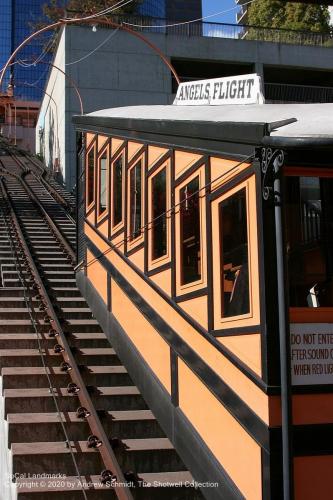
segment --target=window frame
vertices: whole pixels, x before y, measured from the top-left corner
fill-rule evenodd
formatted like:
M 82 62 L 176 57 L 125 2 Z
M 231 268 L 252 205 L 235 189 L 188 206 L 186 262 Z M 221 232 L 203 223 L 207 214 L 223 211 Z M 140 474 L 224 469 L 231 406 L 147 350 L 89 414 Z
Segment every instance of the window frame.
M 103 146 L 98 153 L 97 160 L 96 165 L 97 163 L 97 188 L 96 195 L 97 199 L 96 216 L 97 223 L 99 223 L 105 218 L 109 215 L 109 182 L 110 160 L 110 142 L 108 141 Z M 101 172 L 100 163 L 101 159 L 106 151 L 106 208 L 101 214 L 100 209 L 100 196 L 101 180 L 100 176 Z
M 159 168 L 149 175 L 148 180 L 148 250 L 147 248 L 148 256 L 148 270 L 151 271 L 171 261 L 171 214 L 170 210 L 171 204 L 171 162 L 168 158 Z M 152 222 L 153 216 L 153 208 L 152 204 L 153 198 L 153 180 L 164 168 L 166 171 L 166 211 L 169 213 L 166 217 L 166 247 L 167 249 L 166 254 L 155 259 L 152 258 L 153 242 L 153 226 Z
M 256 182 L 255 175 L 253 174 L 243 181 L 242 181 L 231 189 L 224 192 L 211 202 L 212 220 L 212 250 L 213 280 L 214 326 L 214 330 L 219 330 L 225 328 L 256 326 L 260 323 L 260 297 L 259 274 L 259 249 L 257 219 L 257 212 L 258 210 L 256 192 Z M 223 263 L 222 256 L 220 252 L 221 246 L 222 229 L 223 223 L 220 219 L 220 207 L 221 203 L 245 188 L 246 195 L 247 230 L 248 244 L 248 263 L 249 285 L 249 304 L 250 308 L 249 313 L 226 317 L 222 317 L 222 298 L 223 288 L 222 279 Z
M 332 321 L 333 311 L 333 307 L 322 307 L 314 308 L 290 306 L 289 309 L 290 323 L 326 323 Z M 306 177 L 333 178 L 333 172 L 331 169 L 323 167 L 315 168 L 317 167 L 306 167 L 289 165 L 289 166 L 284 167 L 283 172 L 284 177 Z
M 183 295 L 201 290 L 207 287 L 207 257 L 206 212 L 206 198 L 203 189 L 205 185 L 205 165 L 203 162 L 199 167 L 177 186 L 175 190 L 175 239 L 176 283 L 176 296 L 180 297 Z M 181 285 L 181 231 L 180 208 L 180 193 L 182 189 L 197 177 L 199 177 L 199 190 L 203 190 L 199 194 L 200 237 L 200 244 L 201 260 L 200 264 L 201 268 L 201 279 L 185 284 Z
M 127 211 L 126 215 L 127 241 L 127 252 L 134 250 L 138 246 L 144 242 L 144 235 L 145 231 L 143 230 L 145 218 L 145 202 L 144 204 L 145 196 L 145 160 L 146 156 L 144 151 L 140 156 L 134 159 L 127 168 Z M 138 236 L 131 240 L 130 236 L 131 226 L 130 213 L 131 215 L 131 196 L 130 189 L 131 171 L 136 167 L 139 162 L 141 162 L 141 184 L 142 182 L 141 191 L 141 232 Z
M 122 145 L 120 149 L 118 149 L 115 155 L 111 160 L 110 166 L 111 188 L 111 204 L 110 217 L 111 221 L 110 228 L 111 237 L 120 230 L 124 228 L 125 213 L 126 207 L 125 193 L 126 179 L 126 150 L 125 145 Z M 122 188 L 121 192 L 122 200 L 122 216 L 121 221 L 114 226 L 113 224 L 115 208 L 114 203 L 114 166 L 117 161 L 122 156 Z
M 92 210 L 95 205 L 96 179 L 96 171 L 97 151 L 97 147 L 96 136 L 91 142 L 89 147 L 86 152 L 85 163 L 86 172 L 85 173 L 86 187 L 85 191 L 86 195 L 86 214 Z M 89 198 L 89 155 L 93 150 L 94 156 L 94 163 L 93 186 L 93 197 L 92 201 L 88 204 Z

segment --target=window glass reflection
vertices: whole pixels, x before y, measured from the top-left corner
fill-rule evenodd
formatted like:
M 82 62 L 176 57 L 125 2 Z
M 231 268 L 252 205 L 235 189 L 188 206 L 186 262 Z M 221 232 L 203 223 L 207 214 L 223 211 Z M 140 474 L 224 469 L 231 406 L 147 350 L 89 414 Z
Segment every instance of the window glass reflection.
M 167 208 L 166 199 L 166 168 L 164 168 L 152 178 L 152 217 L 153 221 L 152 226 L 152 260 L 157 259 L 167 254 L 167 221 L 166 212 Z
M 247 221 L 246 196 L 246 189 L 244 188 L 220 203 L 219 207 L 220 225 L 220 249 L 222 274 L 221 279 L 221 301 L 222 317 L 228 317 L 250 313 L 249 296 L 248 246 Z
M 332 283 L 333 261 L 333 180 L 328 178 L 310 177 L 286 177 L 286 246 L 288 266 L 290 306 L 307 307 L 333 306 L 333 288 Z
M 181 255 L 181 284 L 184 285 L 201 279 L 201 256 L 200 233 L 200 216 L 199 179 L 198 175 L 184 187 L 180 191 L 180 223 Z

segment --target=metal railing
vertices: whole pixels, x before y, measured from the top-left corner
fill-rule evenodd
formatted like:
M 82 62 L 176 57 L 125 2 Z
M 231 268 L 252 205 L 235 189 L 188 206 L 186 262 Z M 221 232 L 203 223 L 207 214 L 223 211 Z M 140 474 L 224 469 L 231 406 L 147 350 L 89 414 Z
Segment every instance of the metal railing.
M 283 102 L 307 102 L 318 103 L 333 102 L 333 87 L 314 86 L 289 84 L 271 83 L 264 83 L 265 97 L 266 101 Z
M 249 40 L 300 45 L 307 45 L 327 47 L 333 47 L 333 36 L 331 32 L 300 31 L 284 29 L 255 26 L 224 23 L 217 23 L 197 21 L 189 24 L 180 24 L 175 21 L 162 18 L 135 16 L 133 15 L 114 15 L 109 18 L 120 24 L 126 23 L 134 30 L 146 33 L 157 33 L 185 37 L 207 37 L 240 40 Z

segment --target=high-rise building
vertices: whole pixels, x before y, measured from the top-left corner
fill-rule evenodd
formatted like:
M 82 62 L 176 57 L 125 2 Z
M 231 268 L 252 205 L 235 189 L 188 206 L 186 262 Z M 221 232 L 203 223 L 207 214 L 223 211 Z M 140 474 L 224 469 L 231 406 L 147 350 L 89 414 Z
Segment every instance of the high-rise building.
M 32 32 L 43 17 L 43 6 L 48 0 L 0 0 L 1 5 L 0 14 L 0 70 L 14 49 Z M 34 101 L 41 101 L 48 71 L 48 63 L 52 55 L 43 53 L 51 39 L 53 32 L 47 32 L 44 36 L 36 38 L 21 51 L 18 56 L 19 60 L 28 61 L 28 65 L 19 61 L 11 68 L 15 90 L 15 96 L 20 99 L 26 99 Z M 137 14 L 141 15 L 166 19 L 174 21 L 181 21 L 201 17 L 201 0 L 155 0 L 145 0 L 137 7 Z M 10 72 L 8 72 L 3 86 L 9 83 Z M 42 63 L 32 64 L 37 58 L 42 60 Z M 62 1 L 66 4 L 66 0 Z
M 0 21 L 0 67 L 2 68 L 10 55 L 15 49 L 27 36 L 33 32 L 37 23 L 41 21 L 42 17 L 42 7 L 46 0 L 1 0 Z M 41 56 L 53 33 L 51 32 L 37 38 L 21 50 L 15 63 L 7 73 L 5 79 L 4 86 L 7 85 L 11 74 L 13 77 L 13 82 L 15 86 L 15 97 L 19 99 L 27 99 L 33 101 L 39 101 L 43 94 L 43 90 L 48 69 L 48 64 L 42 64 L 32 65 L 31 63 Z M 42 58 L 45 62 L 49 61 L 51 56 L 47 54 Z
M 166 19 L 174 21 L 182 21 L 192 19 L 201 18 L 202 10 L 201 0 L 144 0 L 138 11 L 143 15 L 148 15 L 154 17 L 166 18 Z

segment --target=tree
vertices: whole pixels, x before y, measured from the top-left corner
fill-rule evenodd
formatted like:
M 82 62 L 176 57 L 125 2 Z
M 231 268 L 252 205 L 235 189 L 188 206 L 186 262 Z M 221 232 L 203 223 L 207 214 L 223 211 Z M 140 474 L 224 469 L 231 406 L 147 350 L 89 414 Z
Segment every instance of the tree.
M 49 0 L 43 7 L 43 11 L 46 17 L 51 21 L 56 21 L 63 17 L 67 10 L 67 13 L 71 12 L 71 17 L 75 12 L 81 15 L 88 15 L 99 12 L 119 3 L 119 0 L 66 0 L 68 1 L 60 0 Z M 138 6 L 143 0 L 137 0 L 136 2 L 132 2 L 122 7 L 116 8 L 114 12 L 115 15 L 122 14 L 130 14 L 138 11 Z
M 330 19 L 328 7 L 319 5 L 312 4 L 294 3 L 277 0 L 257 0 L 250 5 L 248 12 L 248 24 L 254 26 L 272 28 L 280 28 L 290 30 L 322 32 L 328 33 L 330 29 L 329 23 Z

